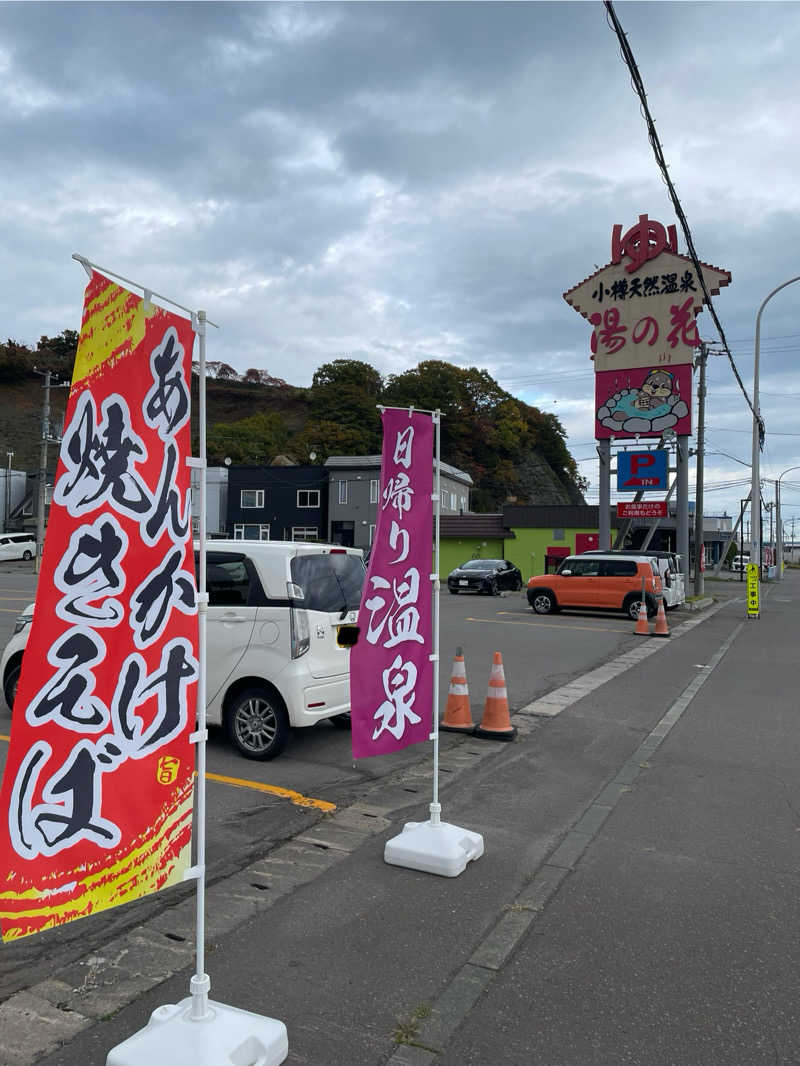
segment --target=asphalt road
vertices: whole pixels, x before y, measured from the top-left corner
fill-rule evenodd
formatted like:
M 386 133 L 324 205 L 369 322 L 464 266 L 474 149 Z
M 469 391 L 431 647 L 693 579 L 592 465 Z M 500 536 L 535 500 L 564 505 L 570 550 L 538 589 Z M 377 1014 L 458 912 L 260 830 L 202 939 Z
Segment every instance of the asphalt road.
M 428 753 L 428 745 L 418 745 L 396 755 L 354 761 L 348 732 L 324 722 L 310 729 L 297 730 L 285 754 L 268 763 L 245 760 L 229 745 L 222 730 L 212 730 L 208 748 L 207 867 L 210 884 L 248 863 L 279 842 L 291 838 L 318 817 L 319 803 L 345 806 L 359 799 L 376 780 L 411 765 Z M 494 651 L 501 651 L 512 711 L 635 646 L 632 623 L 621 614 L 566 613 L 542 618 L 531 613 L 523 592 L 494 597 L 466 594 L 441 597 L 441 649 L 440 710 L 444 709 L 453 655 L 460 646 L 464 651 L 474 721 L 480 722 Z M 40 978 L 55 961 L 76 955 L 141 921 L 163 905 L 158 894 L 132 908 L 121 907 L 94 918 L 91 924 L 76 922 L 13 945 L 5 945 L 0 955 L 0 999 Z M 36 578 L 28 562 L 0 565 L 0 645 L 4 646 L 12 632 L 15 616 L 35 596 Z M 11 714 L 3 702 L 0 717 L 0 771 L 5 765 Z M 670 624 L 678 624 L 687 611 L 670 612 Z M 446 733 L 440 739 L 444 751 L 455 739 Z
M 443 759 L 453 770 L 441 793 L 447 820 L 483 834 L 486 853 L 457 879 L 438 878 L 385 863 L 382 844 L 409 818 L 425 817 L 430 797 L 430 766 L 383 778 L 365 800 L 377 828 L 365 829 L 356 807 L 341 811 L 210 890 L 207 935 L 213 999 L 285 1021 L 290 1035 L 287 1066 L 431 1066 L 545 1063 L 549 1066 L 757 1066 L 800 1061 L 795 990 L 797 907 L 797 789 L 796 667 L 798 576 L 767 591 L 762 621 L 748 623 L 739 583 L 710 587 L 726 602 L 680 623 L 672 615 L 673 641 L 638 640 L 633 651 L 570 684 L 571 696 L 555 716 L 536 707 L 519 710 L 517 742 L 503 745 L 459 737 Z M 48 1045 L 46 1057 L 7 1056 L 21 1066 L 102 1066 L 109 1049 L 143 1027 L 155 1007 L 184 998 L 193 969 L 190 945 L 172 962 L 176 934 L 190 937 L 195 913 L 189 906 L 166 911 L 88 959 L 51 972 L 51 980 L 1 1006 L 0 1043 L 11 1049 Z M 406 786 L 428 774 L 415 797 Z M 567 699 L 564 687 L 547 697 Z

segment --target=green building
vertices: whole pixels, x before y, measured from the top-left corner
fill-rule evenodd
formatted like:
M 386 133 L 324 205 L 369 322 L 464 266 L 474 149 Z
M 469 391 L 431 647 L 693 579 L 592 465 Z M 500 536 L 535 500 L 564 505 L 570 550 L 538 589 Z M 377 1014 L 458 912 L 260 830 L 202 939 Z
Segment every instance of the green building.
M 506 505 L 499 514 L 468 514 L 442 517 L 440 521 L 440 577 L 444 578 L 452 569 L 471 558 L 490 558 L 507 559 L 519 568 L 525 582 L 531 576 L 553 568 L 559 557 L 600 547 L 598 540 L 598 507 L 590 505 L 554 505 L 528 506 Z M 612 514 L 612 543 L 616 534 L 617 518 Z

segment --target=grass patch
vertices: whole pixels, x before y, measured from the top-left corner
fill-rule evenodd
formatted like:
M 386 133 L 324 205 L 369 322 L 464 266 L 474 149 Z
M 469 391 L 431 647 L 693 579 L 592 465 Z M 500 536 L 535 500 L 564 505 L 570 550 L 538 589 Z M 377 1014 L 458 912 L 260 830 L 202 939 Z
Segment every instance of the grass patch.
M 409 1016 L 397 1019 L 396 1027 L 392 1034 L 393 1040 L 399 1044 L 412 1044 L 419 1035 L 419 1025 L 421 1021 L 430 1017 L 433 1009 L 427 1004 L 420 1004 L 412 1010 Z

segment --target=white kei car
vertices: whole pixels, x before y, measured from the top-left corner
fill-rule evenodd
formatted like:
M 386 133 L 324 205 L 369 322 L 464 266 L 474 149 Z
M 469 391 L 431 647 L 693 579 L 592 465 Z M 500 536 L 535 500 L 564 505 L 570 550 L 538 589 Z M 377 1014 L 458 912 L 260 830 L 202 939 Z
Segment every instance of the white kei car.
M 349 726 L 350 695 L 349 674 L 349 647 L 338 639 L 340 628 L 356 622 L 365 572 L 362 550 L 309 542 L 221 540 L 208 542 L 206 560 L 208 594 L 206 690 L 208 724 L 224 724 L 232 742 L 246 758 L 266 760 L 281 754 L 290 736 L 290 727 L 306 727 L 328 717 L 338 725 Z M 33 604 L 18 617 L 14 633 L 0 660 L 0 676 L 7 705 L 12 709 L 33 615 Z

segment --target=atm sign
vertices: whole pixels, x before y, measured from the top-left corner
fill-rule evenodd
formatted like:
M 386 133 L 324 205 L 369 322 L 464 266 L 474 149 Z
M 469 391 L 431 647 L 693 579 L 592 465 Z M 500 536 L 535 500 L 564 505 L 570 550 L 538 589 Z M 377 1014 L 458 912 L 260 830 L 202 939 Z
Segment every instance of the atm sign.
M 623 492 L 662 491 L 667 488 L 668 476 L 668 450 L 647 450 L 645 451 L 622 451 L 617 454 L 617 490 Z

